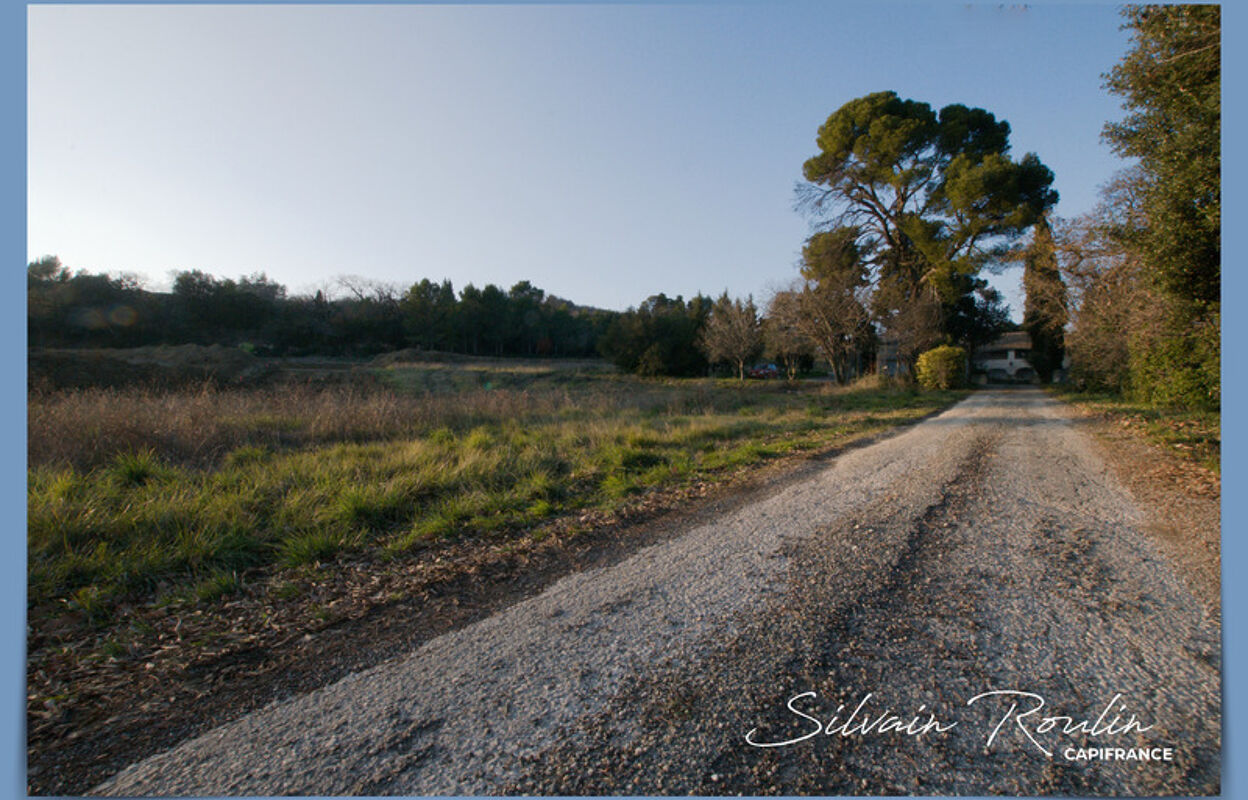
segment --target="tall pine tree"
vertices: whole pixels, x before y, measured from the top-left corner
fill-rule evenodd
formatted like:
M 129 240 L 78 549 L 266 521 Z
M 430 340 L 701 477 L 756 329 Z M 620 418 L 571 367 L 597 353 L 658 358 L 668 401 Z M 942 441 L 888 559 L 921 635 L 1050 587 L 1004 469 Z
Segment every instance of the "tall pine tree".
M 1054 372 L 1061 367 L 1064 349 L 1064 328 L 1068 318 L 1066 288 L 1061 278 L 1052 230 L 1046 218 L 1042 215 L 1033 228 L 1032 240 L 1023 254 L 1024 268 L 1023 284 L 1025 292 L 1023 327 L 1031 335 L 1032 345 L 1030 361 L 1043 383 L 1051 383 Z

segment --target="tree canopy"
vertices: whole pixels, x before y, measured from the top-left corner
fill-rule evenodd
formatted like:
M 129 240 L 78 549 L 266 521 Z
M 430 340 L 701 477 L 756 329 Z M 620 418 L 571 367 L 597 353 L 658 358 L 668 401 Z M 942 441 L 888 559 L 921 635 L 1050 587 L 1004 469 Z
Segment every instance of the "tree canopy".
M 1124 7 L 1125 28 L 1132 32 L 1132 48 L 1106 76 L 1106 88 L 1124 99 L 1125 119 L 1105 126 L 1104 137 L 1121 156 L 1138 159 L 1138 166 L 1123 177 L 1138 204 L 1133 215 L 1108 233 L 1137 268 L 1130 283 L 1103 283 L 1101 288 L 1117 286 L 1129 290 L 1133 303 L 1116 298 L 1118 305 L 1136 307 L 1126 344 L 1129 355 L 1129 391 L 1138 399 L 1157 403 L 1216 408 L 1220 402 L 1220 305 L 1221 249 L 1220 9 L 1216 6 L 1149 5 Z M 1082 307 L 1080 325 L 1087 333 L 1089 316 Z
M 708 363 L 698 344 L 700 332 L 710 314 L 713 303 L 710 298 L 699 294 L 686 303 L 681 295 L 672 299 L 662 293 L 649 297 L 639 306 L 617 316 L 610 322 L 598 343 L 599 352 L 623 369 L 647 376 L 692 376 L 705 374 Z
M 1005 256 L 1008 245 L 1057 202 L 1052 172 L 1032 153 L 1015 162 L 1009 155 L 1009 125 L 985 110 L 957 104 L 935 111 L 926 103 L 901 99 L 895 92 L 885 90 L 850 101 L 827 118 L 815 139 L 820 152 L 805 162 L 802 203 L 824 222 L 846 253 L 853 252 L 868 266 L 876 291 L 875 314 L 888 329 L 890 317 L 910 317 L 908 305 L 931 301 L 940 304 L 934 322 L 945 339 L 959 340 L 955 311 L 978 308 L 963 301 L 985 287 L 974 280 L 984 266 Z
M 857 244 L 857 231 L 849 226 L 813 235 L 803 248 L 801 273 L 804 282 L 795 290 L 796 302 L 778 306 L 796 313 L 790 324 L 803 333 L 828 362 L 835 380 L 844 384 L 850 376 L 850 365 L 869 342 L 870 314 L 863 301 L 868 283 L 867 271 Z
M 1148 219 L 1138 244 L 1147 251 L 1150 270 L 1162 291 L 1199 303 L 1218 303 L 1220 296 L 1220 141 L 1220 9 L 1217 5 L 1126 6 L 1124 27 L 1133 31 L 1132 49 L 1106 76 L 1106 88 L 1124 99 L 1125 119 L 1105 126 L 1104 137 L 1120 156 L 1139 158 L 1144 190 L 1144 212 Z

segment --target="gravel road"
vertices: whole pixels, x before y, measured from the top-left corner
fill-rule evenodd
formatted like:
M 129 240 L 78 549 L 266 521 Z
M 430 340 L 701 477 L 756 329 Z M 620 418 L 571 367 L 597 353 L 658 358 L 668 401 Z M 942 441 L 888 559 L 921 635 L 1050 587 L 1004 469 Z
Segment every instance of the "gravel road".
M 828 794 L 1217 794 L 1220 774 L 1220 629 L 1217 608 L 1194 593 L 1143 531 L 1144 513 L 1116 482 L 1062 406 L 1035 390 L 978 392 L 954 408 L 881 442 L 839 456 L 822 470 L 724 518 L 638 552 L 612 567 L 569 575 L 540 595 L 426 644 L 412 653 L 299 698 L 270 706 L 128 768 L 93 790 L 107 795 Z

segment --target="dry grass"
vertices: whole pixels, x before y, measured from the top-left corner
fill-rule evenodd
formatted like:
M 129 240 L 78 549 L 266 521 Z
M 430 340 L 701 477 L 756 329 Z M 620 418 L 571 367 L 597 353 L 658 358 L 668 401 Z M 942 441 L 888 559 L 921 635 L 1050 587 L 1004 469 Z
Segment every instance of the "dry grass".
M 527 530 L 551 517 L 592 508 L 611 510 L 649 489 L 669 487 L 912 420 L 957 398 L 957 393 L 918 394 L 891 388 L 703 380 L 645 381 L 603 370 L 563 370 L 516 365 L 395 365 L 364 381 L 333 386 L 167 391 L 85 389 L 31 394 L 29 416 L 28 542 L 31 604 L 44 608 L 57 605 L 104 623 L 125 602 L 207 601 L 230 591 L 240 571 L 292 568 L 333 558 L 343 550 L 393 558 L 436 539 Z
M 1053 393 L 1123 428 L 1131 430 L 1149 440 L 1166 448 L 1181 458 L 1220 474 L 1221 438 L 1221 414 L 1217 411 L 1202 411 L 1152 405 L 1133 401 L 1109 393 L 1078 392 L 1066 387 L 1053 387 Z
M 761 400 L 772 405 L 807 405 L 813 398 L 860 395 L 864 390 L 887 391 L 869 380 L 853 389 L 823 383 L 806 386 L 799 392 L 780 382 L 744 384 L 706 380 L 644 381 L 598 369 L 572 370 L 526 365 L 501 368 L 474 364 L 463 366 L 402 366 L 358 376 L 355 381 L 328 385 L 293 383 L 262 388 L 222 388 L 212 383 L 181 390 L 91 388 L 32 392 L 28 402 L 27 453 L 30 467 L 56 466 L 87 470 L 108 465 L 121 454 L 153 451 L 167 464 L 201 469 L 219 467 L 232 451 L 249 446 L 281 451 L 334 443 L 375 441 L 427 435 L 439 429 L 463 430 L 498 420 L 516 420 L 534 424 L 573 418 L 592 420 L 624 414 L 693 414 L 732 413 Z
M 205 468 L 219 463 L 226 453 L 244 446 L 283 448 L 335 441 L 355 441 L 414 432 L 433 409 L 427 400 L 347 387 L 250 390 L 219 390 L 207 385 L 199 391 L 157 392 L 138 390 L 90 389 L 60 392 L 31 400 L 28 415 L 28 453 L 31 466 L 60 465 L 88 469 L 106 464 L 119 453 L 152 450 L 168 462 Z
M 281 450 L 339 442 L 361 442 L 422 435 L 441 427 L 464 428 L 487 420 L 551 415 L 572 407 L 602 408 L 612 404 L 610 393 L 598 392 L 592 397 L 572 397 L 568 391 L 482 390 L 451 394 L 421 394 L 398 392 L 383 386 L 294 386 L 260 389 L 219 389 L 207 384 L 199 390 L 164 392 L 145 390 L 90 389 L 61 391 L 32 396 L 28 411 L 28 455 L 30 466 L 58 465 L 86 469 L 103 466 L 122 453 L 154 451 L 167 463 L 200 468 L 218 466 L 229 453 L 245 445 Z

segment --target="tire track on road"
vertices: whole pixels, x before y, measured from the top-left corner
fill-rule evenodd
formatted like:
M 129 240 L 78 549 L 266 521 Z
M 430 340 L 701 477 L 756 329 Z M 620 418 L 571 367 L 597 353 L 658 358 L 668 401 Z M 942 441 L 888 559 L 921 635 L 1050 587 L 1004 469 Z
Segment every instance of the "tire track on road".
M 531 760 L 528 774 L 507 789 L 542 794 L 1078 794 L 1217 794 L 1220 750 L 1217 623 L 1131 525 L 1142 518 L 1075 431 L 1041 394 L 1014 394 L 1016 416 L 980 417 L 978 440 L 955 480 L 909 529 L 896 564 L 852 583 L 859 591 L 854 602 L 828 602 L 847 586 L 847 555 L 907 521 L 890 501 L 878 504 L 854 522 L 801 543 L 791 561 L 787 596 L 756 615 L 740 636 L 697 664 L 682 664 L 634 683 L 603 715 L 583 722 L 575 739 Z M 1051 712 L 1092 719 L 1120 691 L 1122 704 L 1151 723 L 1149 732 L 1126 737 L 1036 737 L 1057 758 L 1050 758 L 1011 723 L 990 746 L 986 739 L 1005 709 L 992 697 L 967 706 L 968 699 L 989 690 L 1025 691 L 1043 697 Z M 958 723 L 949 730 L 916 736 L 806 734 L 864 702 L 867 716 L 886 712 Z M 1092 747 L 1174 745 L 1175 761 L 1162 763 L 1077 763 L 1061 758 L 1059 746 Z M 798 741 L 783 748 L 753 748 L 744 739 L 751 730 L 756 742 Z M 792 699 L 819 724 L 788 709 Z

